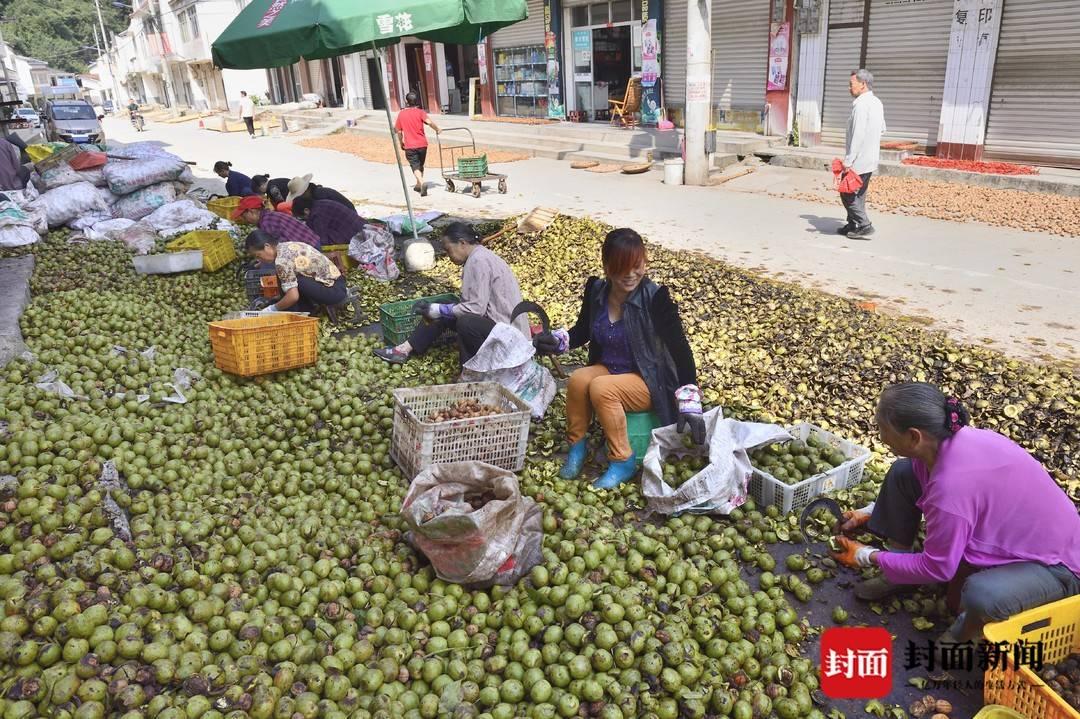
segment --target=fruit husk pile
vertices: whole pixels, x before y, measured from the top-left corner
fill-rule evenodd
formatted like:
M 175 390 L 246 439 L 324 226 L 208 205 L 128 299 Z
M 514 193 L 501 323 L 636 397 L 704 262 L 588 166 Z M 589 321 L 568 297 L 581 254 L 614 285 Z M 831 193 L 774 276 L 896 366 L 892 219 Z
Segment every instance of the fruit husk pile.
M 562 396 L 532 428 L 521 487 L 543 510 L 544 561 L 514 587 L 473 591 L 442 582 L 404 540 L 398 510 L 409 484 L 388 458 L 394 387 L 452 383 L 458 371 L 454 349 L 435 350 L 402 366 L 384 364 L 371 354 L 378 340 L 321 326 L 319 366 L 249 380 L 223 374 L 214 367 L 205 324 L 246 304 L 241 284 L 229 270 L 176 276 L 135 276 L 125 247 L 107 241 L 72 247 L 57 233 L 33 249 L 38 261 L 22 329 L 33 357 L 0 369 L 0 474 L 16 478 L 0 480 L 0 709 L 4 716 L 245 717 L 606 717 L 837 717 L 817 693 L 810 600 L 835 568 L 812 556 L 777 577 L 775 554 L 798 549 L 797 517 L 747 504 L 725 518 L 685 517 L 646 522 L 635 482 L 607 492 L 557 478 L 565 432 Z M 966 400 L 979 425 L 997 428 L 1033 451 L 1076 496 L 1065 477 L 1076 472 L 1078 383 L 1066 369 L 1027 364 L 862 312 L 846 301 L 767 281 L 709 259 L 652 248 L 653 277 L 672 287 L 694 346 L 706 401 L 742 418 L 787 423 L 804 419 L 880 451 L 871 423 L 873 403 L 883 385 L 911 377 L 935 381 Z M 505 238 L 492 248 L 511 261 L 527 298 L 543 302 L 557 324 L 575 319 L 586 274 L 597 273 L 603 224 L 562 217 L 540 236 Z M 461 273 L 444 259 L 428 274 L 385 285 L 351 272 L 369 314 L 382 302 L 451 290 Z M 873 497 L 884 464 L 869 465 L 866 482 L 839 495 L 845 506 L 860 506 Z M 67 400 L 34 385 L 50 369 L 78 396 Z M 170 400 L 178 366 L 198 373 L 182 404 Z M 108 499 L 128 518 L 133 539 L 122 541 L 109 521 Z M 105 488 L 99 480 L 110 460 L 121 473 L 121 487 Z M 883 616 L 901 609 L 899 601 L 873 610 Z

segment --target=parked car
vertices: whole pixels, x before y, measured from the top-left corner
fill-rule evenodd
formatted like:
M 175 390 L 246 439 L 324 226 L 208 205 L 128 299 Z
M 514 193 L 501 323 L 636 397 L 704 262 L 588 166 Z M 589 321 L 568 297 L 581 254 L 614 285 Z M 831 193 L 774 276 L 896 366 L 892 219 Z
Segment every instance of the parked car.
M 103 109 L 105 113 L 111 114 L 115 108 L 114 104 L 112 100 L 104 100 L 102 104 Z
M 99 116 L 92 105 L 84 100 L 54 100 L 46 102 L 45 111 L 45 123 L 47 139 L 51 141 L 78 143 L 99 143 L 105 140 Z
M 11 117 L 21 119 L 29 124 L 31 128 L 40 128 L 42 125 L 42 121 L 40 116 L 37 111 L 30 107 L 19 107 L 14 110 Z

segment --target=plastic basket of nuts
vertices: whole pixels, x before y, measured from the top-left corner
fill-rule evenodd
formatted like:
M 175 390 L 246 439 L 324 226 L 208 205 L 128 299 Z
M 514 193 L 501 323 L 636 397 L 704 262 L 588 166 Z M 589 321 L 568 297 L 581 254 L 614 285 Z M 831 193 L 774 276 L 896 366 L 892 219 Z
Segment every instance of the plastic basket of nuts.
M 1029 647 L 1041 647 L 1043 668 L 1037 674 L 1030 666 L 1015 664 L 1010 650 L 999 665 L 986 670 L 984 678 L 984 699 L 987 704 L 998 704 L 1018 711 L 1027 717 L 1042 719 L 1080 719 L 1080 697 L 1076 696 L 1080 680 L 1080 596 L 1075 596 L 1025 611 L 1000 622 L 987 624 L 984 628 L 985 639 L 993 643 L 1003 642 L 1011 647 L 1024 640 Z
M 480 382 L 398 389 L 393 391 L 395 406 L 391 448 L 391 455 L 410 480 L 428 465 L 465 461 L 481 461 L 511 471 L 518 471 L 523 467 L 530 423 L 530 406 L 498 383 Z

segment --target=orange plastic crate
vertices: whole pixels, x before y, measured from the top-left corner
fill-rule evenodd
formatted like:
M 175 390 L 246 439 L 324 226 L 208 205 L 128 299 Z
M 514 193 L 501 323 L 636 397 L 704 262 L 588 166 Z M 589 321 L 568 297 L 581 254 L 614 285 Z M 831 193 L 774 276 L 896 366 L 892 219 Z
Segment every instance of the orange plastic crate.
M 170 242 L 166 246 L 169 251 L 191 250 L 198 249 L 203 251 L 203 271 L 208 272 L 213 272 L 223 267 L 237 257 L 235 247 L 231 236 L 228 232 L 219 230 L 199 230 L 189 232 Z
M 317 338 L 318 318 L 284 313 L 269 313 L 263 316 L 214 322 L 209 324 L 209 333 L 216 366 L 223 371 L 235 375 L 249 377 L 313 365 L 317 362 L 318 348 Z
M 1042 642 L 1044 664 L 1056 663 L 1080 651 L 1080 596 L 1074 596 L 1020 613 L 1004 621 L 988 624 L 984 628 L 984 634 L 989 642 L 1006 642 L 1010 644 L 1022 639 L 1030 643 Z M 1055 692 L 1051 689 L 1027 666 L 1016 667 L 1008 657 L 1000 667 L 986 670 L 984 677 L 984 699 L 987 704 L 997 704 L 1013 709 L 1032 719 L 1080 719 L 1080 713 L 1073 709 Z

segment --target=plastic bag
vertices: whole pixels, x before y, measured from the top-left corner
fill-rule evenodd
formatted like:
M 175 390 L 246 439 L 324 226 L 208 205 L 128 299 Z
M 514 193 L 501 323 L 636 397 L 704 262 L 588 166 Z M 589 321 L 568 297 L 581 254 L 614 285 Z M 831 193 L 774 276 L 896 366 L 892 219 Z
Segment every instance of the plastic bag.
M 179 157 L 164 150 L 160 142 L 150 141 L 141 141 L 130 143 L 113 142 L 109 143 L 108 156 L 115 159 L 139 160 L 153 158 L 168 158 L 183 162 Z
M 135 220 L 141 220 L 158 209 L 174 201 L 176 197 L 176 193 L 172 183 L 167 181 L 145 187 L 120 198 L 112 206 L 112 217 L 117 218 L 125 218 Z
M 116 535 L 125 542 L 131 541 L 132 537 L 129 521 L 125 510 L 120 507 L 112 497 L 112 491 L 126 491 L 126 487 L 120 478 L 119 473 L 113 460 L 107 460 L 102 467 L 102 472 L 99 478 L 99 483 L 105 494 L 103 502 L 103 509 L 111 524 Z
M 720 407 L 704 413 L 706 428 L 706 446 L 687 450 L 675 425 L 654 429 L 643 464 L 642 493 L 649 511 L 666 515 L 684 512 L 726 514 L 746 501 L 752 470 L 747 450 L 765 444 L 791 438 L 784 428 L 777 425 L 745 422 L 723 418 Z M 663 481 L 663 459 L 669 455 L 706 454 L 710 464 L 677 489 L 670 486 Z
M 136 222 L 122 232 L 120 239 L 138 254 L 143 255 L 147 254 L 153 251 L 159 236 L 153 227 L 143 222 Z
M 370 224 L 365 224 L 362 232 L 357 234 L 350 242 L 348 253 L 367 273 L 378 280 L 389 281 L 396 280 L 400 274 L 394 255 L 395 243 L 393 236 L 386 229 Z
M 199 207 L 191 199 L 180 199 L 160 207 L 144 218 L 146 222 L 165 235 L 208 227 L 219 218 L 209 211 Z
M 860 190 L 863 184 L 861 177 L 851 169 L 845 170 L 841 159 L 834 159 L 832 165 L 832 171 L 834 175 L 834 186 L 837 191 L 842 194 L 855 194 Z
M 84 214 L 103 211 L 107 209 L 106 205 L 98 191 L 93 185 L 87 182 L 78 182 L 58 188 L 43 193 L 33 204 L 44 210 L 49 227 L 58 227 L 66 224 L 77 217 Z
M 69 385 L 58 379 L 58 374 L 56 370 L 50 370 L 43 375 L 37 378 L 35 385 L 38 389 L 55 394 L 64 399 L 88 399 L 85 396 L 76 394 Z
M 179 177 L 187 167 L 186 163 L 174 157 L 150 157 L 145 159 L 133 160 L 115 160 L 108 163 L 103 167 L 104 176 L 111 191 L 119 195 L 126 195 L 146 187 L 160 183 L 173 181 Z
M 402 505 L 401 515 L 411 529 L 406 539 L 430 560 L 437 576 L 444 581 L 476 587 L 512 584 L 542 560 L 542 511 L 532 499 L 521 494 L 517 478 L 513 473 L 482 462 L 460 462 L 429 466 L 412 481 Z
M 67 226 L 70 228 L 83 233 L 87 230 L 95 225 L 112 218 L 110 211 L 103 211 L 82 215 L 69 222 Z
M 404 249 L 404 258 L 406 270 L 410 272 L 417 272 L 431 270 L 435 264 L 435 255 L 434 248 L 430 242 L 425 239 L 421 239 L 416 241 L 406 241 Z
M 505 323 L 497 323 L 477 352 L 463 367 L 461 377 L 464 382 L 494 381 L 513 392 L 530 406 L 532 417 L 542 419 L 557 390 L 556 384 L 549 370 L 534 359 L 535 351 L 532 342 L 513 326 Z

